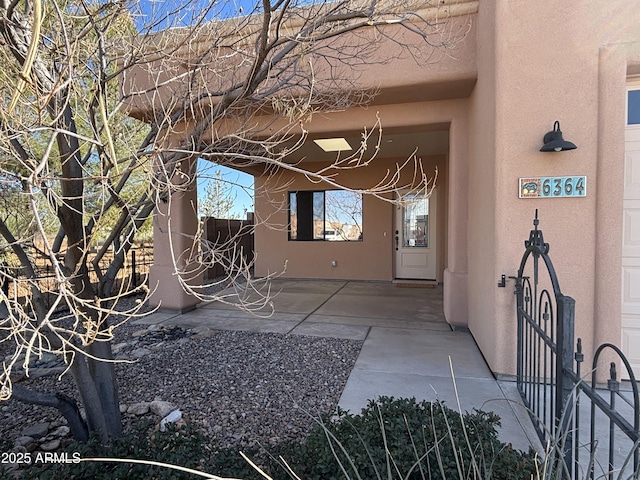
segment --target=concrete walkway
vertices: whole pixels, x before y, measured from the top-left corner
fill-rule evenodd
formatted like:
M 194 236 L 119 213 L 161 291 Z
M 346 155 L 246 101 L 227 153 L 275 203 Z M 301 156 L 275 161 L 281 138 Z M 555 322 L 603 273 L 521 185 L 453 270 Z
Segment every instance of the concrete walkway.
M 521 404 L 514 383 L 495 381 L 470 333 L 463 331 L 452 331 L 442 315 L 442 287 L 416 284 L 408 285 L 388 283 L 276 279 L 271 282 L 273 315 L 264 317 L 271 311 L 270 307 L 261 308 L 261 294 L 244 290 L 223 292 L 224 301 L 235 303 L 240 298 L 254 306 L 256 315 L 221 302 L 205 304 L 191 312 L 180 315 L 160 311 L 135 323 L 177 325 L 202 329 L 246 330 L 287 334 L 321 336 L 363 340 L 363 347 L 339 401 L 341 408 L 357 413 L 370 400 L 379 396 L 414 397 L 419 400 L 441 400 L 454 410 L 470 411 L 474 408 L 496 412 L 502 419 L 501 440 L 512 443 L 515 448 L 525 450 L 538 441 L 527 414 Z

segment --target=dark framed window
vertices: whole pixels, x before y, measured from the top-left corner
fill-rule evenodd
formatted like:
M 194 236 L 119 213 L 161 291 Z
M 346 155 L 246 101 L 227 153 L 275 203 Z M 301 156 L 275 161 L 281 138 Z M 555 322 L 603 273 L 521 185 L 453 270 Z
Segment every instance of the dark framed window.
M 634 90 L 628 90 L 627 107 L 627 125 L 636 125 L 640 124 L 640 89 Z
M 315 190 L 311 191 L 289 191 L 289 241 L 362 241 L 363 237 L 362 220 L 362 194 L 346 190 Z

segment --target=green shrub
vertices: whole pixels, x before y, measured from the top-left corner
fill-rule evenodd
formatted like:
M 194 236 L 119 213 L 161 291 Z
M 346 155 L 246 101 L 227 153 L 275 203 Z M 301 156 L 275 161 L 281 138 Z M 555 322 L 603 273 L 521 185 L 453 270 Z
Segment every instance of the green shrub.
M 165 432 L 154 431 L 151 422 L 143 421 L 134 426 L 133 430 L 106 447 L 95 438 L 91 438 L 87 443 L 73 443 L 65 449 L 70 459 L 75 454 L 79 454 L 81 458 L 101 458 L 147 460 L 201 470 L 206 467 L 209 457 L 203 435 L 194 427 L 188 424 L 179 428 L 169 424 Z M 81 462 L 79 463 L 49 464 L 36 464 L 30 467 L 26 473 L 26 478 L 42 480 L 71 479 L 124 479 L 128 480 L 141 479 L 191 479 L 194 475 L 160 466 L 130 463 L 94 462 Z
M 499 417 L 493 413 L 478 411 L 461 415 L 440 403 L 418 402 L 414 399 L 398 399 L 382 397 L 372 402 L 357 416 L 340 410 L 334 417 L 324 416 L 304 445 L 300 446 L 292 463 L 297 474 L 305 480 L 320 479 L 324 480 L 352 478 L 371 479 L 463 479 L 484 478 L 503 479 L 528 478 L 535 473 L 534 452 L 524 454 L 499 441 L 496 429 L 499 424 Z
M 304 454 L 299 443 L 289 441 L 267 448 L 257 448 L 243 449 L 242 453 L 263 471 L 268 473 L 275 480 L 289 480 L 294 477 L 288 474 L 283 462 L 296 462 L 300 455 Z M 224 478 L 234 478 L 246 480 L 264 480 L 265 478 L 260 472 L 250 465 L 237 449 L 223 449 L 212 454 L 212 460 L 207 472 Z
M 212 460 L 207 472 L 224 478 L 236 478 L 246 480 L 262 480 L 264 479 L 241 455 L 237 449 L 222 449 L 215 452 L 212 456 Z M 248 457 L 254 461 L 261 457 L 260 451 L 254 450 L 243 451 Z
M 275 480 L 295 479 L 287 471 L 279 457 L 285 460 L 299 478 L 306 480 L 356 479 L 368 480 L 385 479 L 523 479 L 536 478 L 534 452 L 522 453 L 499 441 L 496 429 L 500 418 L 493 413 L 481 411 L 461 415 L 440 403 L 418 402 L 414 399 L 398 399 L 382 397 L 372 402 L 357 415 L 340 410 L 334 415 L 324 415 L 304 443 L 287 442 L 270 448 L 268 453 L 257 448 L 243 451 Z M 86 444 L 73 444 L 64 450 L 70 454 L 77 453 L 83 458 L 97 457 L 143 459 L 192 468 L 222 477 L 262 480 L 263 476 L 251 467 L 236 449 L 222 449 L 212 452 L 207 450 L 204 437 L 194 427 L 170 428 L 166 433 L 154 432 L 151 425 L 143 421 L 129 433 L 109 446 L 103 446 L 93 438 Z M 80 462 L 76 464 L 34 465 L 25 472 L 25 479 L 182 479 L 195 478 L 189 474 L 162 467 L 127 463 Z

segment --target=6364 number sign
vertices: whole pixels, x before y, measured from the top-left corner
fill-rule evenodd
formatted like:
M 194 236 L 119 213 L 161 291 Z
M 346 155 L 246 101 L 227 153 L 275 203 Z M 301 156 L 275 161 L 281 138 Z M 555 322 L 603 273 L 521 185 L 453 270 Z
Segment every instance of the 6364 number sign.
M 564 176 L 562 177 L 531 177 L 519 179 L 519 198 L 551 198 L 574 197 L 586 197 L 587 185 L 586 176 Z

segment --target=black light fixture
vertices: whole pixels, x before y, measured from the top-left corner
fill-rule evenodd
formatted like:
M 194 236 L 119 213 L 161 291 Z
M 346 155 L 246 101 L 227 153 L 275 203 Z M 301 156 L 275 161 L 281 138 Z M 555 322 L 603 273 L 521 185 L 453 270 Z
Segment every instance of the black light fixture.
M 555 121 L 553 131 L 546 133 L 543 139 L 544 144 L 540 149 L 541 152 L 557 152 L 567 150 L 572 150 L 577 148 L 576 145 L 571 142 L 564 140 L 562 136 L 562 131 L 560 130 L 560 126 L 559 121 Z

